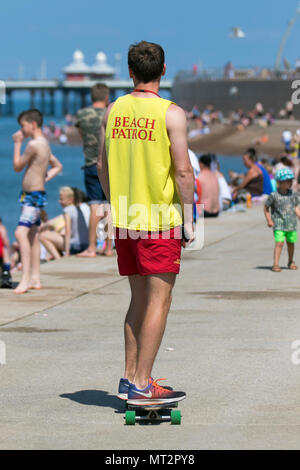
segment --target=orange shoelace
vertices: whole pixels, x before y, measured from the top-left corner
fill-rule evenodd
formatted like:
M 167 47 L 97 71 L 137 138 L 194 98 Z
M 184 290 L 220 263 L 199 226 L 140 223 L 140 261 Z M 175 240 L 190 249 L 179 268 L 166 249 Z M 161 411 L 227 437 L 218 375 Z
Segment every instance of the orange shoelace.
M 162 380 L 166 380 L 166 378 L 162 378 L 158 379 L 154 380 L 151 385 L 154 386 L 156 392 L 158 396 L 165 394 L 168 390 L 161 386 L 157 384 L 157 382 Z

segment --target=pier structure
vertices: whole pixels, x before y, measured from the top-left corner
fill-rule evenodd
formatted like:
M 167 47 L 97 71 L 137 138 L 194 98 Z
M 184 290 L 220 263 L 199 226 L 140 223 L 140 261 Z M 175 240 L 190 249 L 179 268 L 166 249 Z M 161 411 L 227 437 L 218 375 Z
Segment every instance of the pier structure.
M 13 115 L 15 110 L 14 101 L 17 92 L 28 92 L 30 97 L 29 106 L 39 108 L 43 114 L 52 116 L 57 115 L 65 115 L 69 113 L 74 114 L 79 108 L 87 106 L 90 102 L 90 90 L 95 83 L 104 83 L 109 87 L 111 101 L 115 100 L 118 96 L 133 91 L 133 85 L 132 80 L 123 80 L 116 77 L 116 68 L 108 65 L 106 55 L 101 51 L 97 53 L 94 65 L 90 66 L 85 63 L 83 54 L 79 49 L 73 53 L 73 59 L 72 63 L 63 68 L 64 79 L 60 80 L 56 79 L 52 80 L 4 80 L 6 97 L 6 103 L 0 106 L 0 115 Z M 162 80 L 160 89 L 166 91 L 170 95 L 172 87 L 172 80 Z
M 65 80 L 61 81 L 57 80 L 34 80 L 30 81 L 12 80 L 5 81 L 6 95 L 6 104 L 0 106 L 0 114 L 10 115 L 14 115 L 14 98 L 17 92 L 22 91 L 30 92 L 30 107 L 37 107 L 46 115 L 55 116 L 56 95 L 61 93 L 61 104 L 57 114 L 75 113 L 78 108 L 88 105 L 90 89 L 96 83 L 104 83 L 110 88 L 110 99 L 113 101 L 119 96 L 133 90 L 133 84 L 131 80 L 117 80 L 113 79 L 107 80 L 93 80 L 75 81 Z M 172 80 L 165 80 L 161 82 L 161 90 L 171 93 L 172 85 Z

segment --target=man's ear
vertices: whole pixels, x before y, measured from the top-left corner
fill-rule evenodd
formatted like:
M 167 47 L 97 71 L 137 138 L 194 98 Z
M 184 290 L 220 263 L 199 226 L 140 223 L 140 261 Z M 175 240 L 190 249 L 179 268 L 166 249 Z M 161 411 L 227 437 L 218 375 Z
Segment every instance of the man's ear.
M 162 76 L 164 76 L 166 72 L 166 64 L 164 64 L 163 69 Z
M 129 66 L 128 69 L 130 78 L 132 78 L 133 80 L 134 76 L 132 70 Z

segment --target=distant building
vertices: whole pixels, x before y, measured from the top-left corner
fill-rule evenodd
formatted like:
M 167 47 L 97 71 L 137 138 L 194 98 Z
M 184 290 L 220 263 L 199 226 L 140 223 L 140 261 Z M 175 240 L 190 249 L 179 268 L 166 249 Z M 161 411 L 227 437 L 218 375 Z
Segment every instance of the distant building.
M 99 80 L 100 79 L 110 79 L 114 77 L 116 72 L 115 68 L 114 68 L 107 64 L 107 57 L 103 52 L 99 52 L 96 56 L 96 63 L 92 66 L 87 65 L 84 61 L 84 54 L 80 50 L 76 50 L 73 55 L 73 61 L 69 66 L 64 67 L 63 71 L 65 75 L 65 79 L 69 81 Z
M 91 67 L 90 68 L 90 78 L 93 79 L 97 80 L 98 79 L 113 78 L 116 72 L 115 68 L 114 68 L 107 64 L 107 58 L 105 54 L 106 53 L 100 52 L 96 55 L 96 63 Z
M 69 65 L 64 68 L 63 71 L 65 75 L 66 80 L 75 81 L 79 81 L 87 79 L 89 79 L 90 72 L 90 68 L 84 61 L 84 55 L 80 50 L 76 50 L 73 55 L 73 62 Z

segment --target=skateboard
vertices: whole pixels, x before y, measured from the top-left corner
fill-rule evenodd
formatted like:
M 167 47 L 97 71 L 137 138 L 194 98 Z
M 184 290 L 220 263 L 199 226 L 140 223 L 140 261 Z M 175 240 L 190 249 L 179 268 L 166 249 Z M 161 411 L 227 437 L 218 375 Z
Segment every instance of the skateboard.
M 170 421 L 172 424 L 177 425 L 181 424 L 181 411 L 173 409 L 178 407 L 178 402 L 174 402 L 170 403 L 166 403 L 146 405 L 135 405 L 125 404 L 126 411 L 125 412 L 125 425 L 134 425 L 138 421 L 148 421 L 152 422 Z

